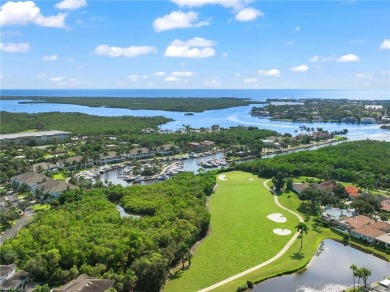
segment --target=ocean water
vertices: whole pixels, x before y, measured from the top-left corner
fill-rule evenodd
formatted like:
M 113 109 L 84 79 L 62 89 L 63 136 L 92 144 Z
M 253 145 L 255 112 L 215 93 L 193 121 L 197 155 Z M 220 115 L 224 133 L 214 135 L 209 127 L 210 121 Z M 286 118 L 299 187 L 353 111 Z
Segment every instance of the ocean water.
M 146 98 L 155 97 L 226 97 L 247 98 L 260 101 L 270 98 L 310 98 L 345 99 L 370 100 L 390 100 L 390 90 L 372 90 L 368 91 L 356 90 L 245 90 L 223 89 L 187 89 L 183 90 L 173 89 L 0 89 L 0 96 L 22 96 L 71 97 L 142 97 Z

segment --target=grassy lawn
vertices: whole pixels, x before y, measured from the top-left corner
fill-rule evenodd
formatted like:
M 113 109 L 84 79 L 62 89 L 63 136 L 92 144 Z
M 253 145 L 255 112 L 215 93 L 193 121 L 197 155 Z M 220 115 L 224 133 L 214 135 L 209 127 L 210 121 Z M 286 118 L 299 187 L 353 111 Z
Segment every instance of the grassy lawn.
M 39 204 L 37 205 L 31 206 L 32 209 L 36 212 L 45 211 L 50 209 L 52 207 L 48 204 L 42 204 L 44 205 Z
M 65 181 L 65 177 L 64 177 L 62 172 L 57 173 L 53 174 L 53 178 L 54 180 L 58 180 Z
M 279 252 L 292 236 L 298 220 L 295 216 L 277 207 L 270 192 L 262 186 L 263 180 L 251 174 L 242 172 L 230 172 L 225 174 L 227 180 L 217 180 L 218 187 L 216 193 L 212 195 L 210 201 L 211 225 L 211 232 L 198 247 L 192 260 L 192 266 L 184 272 L 180 270 L 164 287 L 164 291 L 195 291 L 204 288 L 261 263 L 271 258 Z M 272 213 L 282 213 L 287 219 L 287 223 L 278 223 L 271 221 L 266 216 Z M 285 236 L 278 236 L 273 233 L 273 228 L 286 228 L 292 231 L 291 235 Z

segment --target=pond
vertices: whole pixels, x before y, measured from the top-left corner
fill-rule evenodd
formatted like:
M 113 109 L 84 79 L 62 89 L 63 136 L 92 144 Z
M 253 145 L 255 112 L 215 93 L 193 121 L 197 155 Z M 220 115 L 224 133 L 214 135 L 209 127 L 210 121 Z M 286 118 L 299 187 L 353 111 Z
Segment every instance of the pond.
M 349 267 L 354 264 L 358 267 L 366 267 L 371 271 L 371 275 L 368 279 L 367 283 L 383 280 L 385 276 L 390 276 L 390 263 L 376 257 L 340 243 L 332 240 L 324 240 L 322 248 L 318 256 L 314 256 L 308 265 L 306 271 L 299 273 L 277 277 L 267 280 L 255 286 L 252 291 L 283 292 L 295 291 L 298 292 L 339 292 L 348 287 L 353 286 L 352 272 Z

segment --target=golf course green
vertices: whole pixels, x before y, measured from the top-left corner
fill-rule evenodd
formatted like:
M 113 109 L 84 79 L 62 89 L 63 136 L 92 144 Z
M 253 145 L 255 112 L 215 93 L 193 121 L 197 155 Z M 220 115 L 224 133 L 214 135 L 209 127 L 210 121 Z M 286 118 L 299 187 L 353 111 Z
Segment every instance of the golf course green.
M 234 171 L 218 175 L 216 192 L 211 196 L 209 204 L 211 219 L 209 235 L 202 241 L 196 250 L 192 259 L 192 265 L 185 270 L 177 269 L 175 274 L 166 284 L 163 290 L 168 292 L 179 291 L 196 291 L 209 286 L 261 263 L 273 257 L 284 247 L 294 234 L 298 219 L 290 213 L 280 208 L 275 204 L 272 194 L 263 185 L 264 180 L 248 173 Z M 292 231 L 290 235 L 278 235 L 274 233 L 274 229 L 287 229 Z M 272 220 L 266 217 L 277 213 L 281 213 L 283 223 Z

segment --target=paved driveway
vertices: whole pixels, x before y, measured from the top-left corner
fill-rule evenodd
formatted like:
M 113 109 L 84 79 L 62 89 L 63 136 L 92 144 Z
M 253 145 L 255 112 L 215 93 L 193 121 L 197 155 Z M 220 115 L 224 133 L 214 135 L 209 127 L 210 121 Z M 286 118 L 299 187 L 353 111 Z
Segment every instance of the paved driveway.
M 27 224 L 32 221 L 33 217 L 33 211 L 31 210 L 26 210 L 25 214 L 13 224 L 11 228 L 6 230 L 3 235 L 0 235 L 0 245 L 2 245 L 3 241 L 9 238 L 13 238 L 18 231 L 18 230 Z

